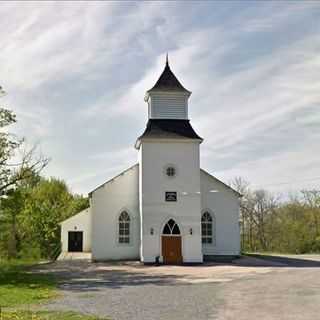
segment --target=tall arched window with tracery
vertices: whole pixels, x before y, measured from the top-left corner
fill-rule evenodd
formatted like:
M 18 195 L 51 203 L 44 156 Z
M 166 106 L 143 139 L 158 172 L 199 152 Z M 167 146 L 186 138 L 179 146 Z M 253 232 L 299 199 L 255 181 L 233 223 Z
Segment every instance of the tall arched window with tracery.
M 126 244 L 130 243 L 130 218 L 129 214 L 125 211 L 122 211 L 119 217 L 119 228 L 118 239 L 120 244 Z
M 214 244 L 215 228 L 215 223 L 213 214 L 212 214 L 207 211 L 203 213 L 201 220 L 202 241 L 203 244 Z

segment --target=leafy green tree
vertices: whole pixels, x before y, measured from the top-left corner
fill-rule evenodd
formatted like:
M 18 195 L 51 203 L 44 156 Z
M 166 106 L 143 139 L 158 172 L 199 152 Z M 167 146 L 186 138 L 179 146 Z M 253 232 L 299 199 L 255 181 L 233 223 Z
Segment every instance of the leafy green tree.
M 67 186 L 64 181 L 53 178 L 49 179 L 42 179 L 32 190 L 25 202 L 25 212 L 24 216 L 25 220 L 24 224 L 39 246 L 41 255 L 43 257 L 51 257 L 56 252 L 56 248 L 60 245 L 60 227 L 59 223 L 74 214 L 79 210 L 88 206 L 88 200 L 80 196 L 73 196 L 69 191 Z
M 88 197 L 85 197 L 81 195 L 76 194 L 74 195 L 73 196 L 72 207 L 71 207 L 69 215 L 67 218 L 72 215 L 81 211 L 89 207 L 89 201 Z
M 292 195 L 287 202 L 280 202 L 276 197 L 264 190 L 253 190 L 249 188 L 249 183 L 241 178 L 235 178 L 231 185 L 243 195 L 240 205 L 241 239 L 242 251 L 266 251 L 290 253 L 301 253 L 320 252 L 320 190 L 302 190 L 299 196 L 292 197 Z
M 48 159 L 38 154 L 36 147 L 26 148 L 24 139 L 20 139 L 7 131 L 8 127 L 16 122 L 16 115 L 11 111 L 0 106 L 0 196 L 5 194 L 10 188 L 14 188 L 19 181 L 26 179 L 33 175 L 35 173 L 39 173 L 48 163 Z M 4 92 L 0 85 L 0 93 Z
M 21 142 L 16 139 L 8 133 L 1 131 L 0 134 L 0 192 L 3 193 L 5 189 L 9 187 L 13 183 L 12 174 L 12 169 L 10 164 L 8 163 L 11 157 L 13 157 L 16 149 L 20 146 Z M 16 118 L 12 111 L 2 108 L 0 108 L 0 129 L 6 128 L 8 126 L 16 122 Z
M 40 255 L 46 257 L 51 255 L 54 249 L 60 242 L 60 230 L 59 223 L 73 214 L 89 206 L 88 199 L 78 195 L 72 195 L 63 181 L 52 178 L 48 180 L 40 177 L 41 170 L 48 164 L 48 160 L 38 153 L 36 147 L 26 149 L 24 139 L 19 139 L 14 135 L 8 132 L 8 127 L 16 122 L 16 116 L 12 111 L 0 107 L 0 251 L 10 258 L 16 258 L 25 251 L 29 253 L 33 249 L 38 249 Z M 4 93 L 1 86 L 0 93 Z
M 26 237 L 26 234 L 22 224 L 23 215 L 25 208 L 26 199 L 27 199 L 32 189 L 40 180 L 40 176 L 36 174 L 31 175 L 30 172 L 29 178 L 21 181 L 17 182 L 15 189 L 11 189 L 0 199 L 1 203 L 0 228 L 1 235 L 0 242 L 0 246 L 2 247 L 2 251 L 7 253 L 8 258 L 17 258 L 19 252 L 21 248 L 21 243 L 23 243 Z
M 8 253 L 9 258 L 17 258 L 17 249 L 19 241 L 18 220 L 19 214 L 23 205 L 23 196 L 19 189 L 19 191 L 15 191 L 2 200 L 2 213 L 0 221 L 1 226 L 2 240 L 6 245 L 3 249 Z
M 17 228 L 18 222 L 18 215 L 22 212 L 23 198 L 23 193 L 21 187 L 23 182 L 34 177 L 47 165 L 48 160 L 37 152 L 36 147 L 26 148 L 24 139 L 18 139 L 15 135 L 8 132 L 8 127 L 16 122 L 16 117 L 13 112 L 5 108 L 0 107 L 0 233 L 0 255 L 1 249 L 7 251 L 9 257 L 16 257 L 17 253 L 17 246 L 19 242 Z M 0 85 L 0 95 L 5 92 Z

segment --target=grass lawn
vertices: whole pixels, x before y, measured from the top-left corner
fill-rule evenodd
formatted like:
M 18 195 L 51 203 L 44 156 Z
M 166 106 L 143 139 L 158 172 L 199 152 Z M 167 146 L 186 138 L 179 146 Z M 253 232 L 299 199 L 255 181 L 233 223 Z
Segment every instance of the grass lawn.
M 35 262 L 17 260 L 13 261 L 6 261 L 0 260 L 0 307 L 13 307 L 21 305 L 37 303 L 53 297 L 56 295 L 55 286 L 55 281 L 53 277 L 49 275 L 39 274 L 33 274 L 28 272 L 28 268 Z
M 41 311 L 37 312 L 19 311 L 12 312 L 14 311 L 10 312 L 2 312 L 2 314 L 0 314 L 0 319 L 3 320 L 106 320 L 108 319 L 103 319 L 92 316 L 84 315 L 80 315 L 75 313 L 69 312 L 55 312 Z
M 37 263 L 34 261 L 26 261 L 20 260 L 8 261 L 0 260 L 0 320 L 103 320 L 103 319 L 92 316 L 78 314 L 71 312 L 60 312 L 38 311 L 34 312 L 21 310 L 26 306 L 30 310 L 30 305 L 43 302 L 51 298 L 57 297 L 56 282 L 53 276 L 44 274 L 34 274 L 29 271 L 30 267 Z M 15 311 L 14 307 L 19 307 L 19 309 Z

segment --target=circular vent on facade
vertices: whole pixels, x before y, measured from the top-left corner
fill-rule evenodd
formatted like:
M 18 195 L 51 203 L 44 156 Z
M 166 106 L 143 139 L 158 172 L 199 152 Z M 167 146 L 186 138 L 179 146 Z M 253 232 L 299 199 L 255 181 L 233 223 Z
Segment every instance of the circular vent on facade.
M 176 176 L 176 168 L 172 165 L 167 165 L 165 168 L 165 172 L 166 176 L 170 177 L 171 178 L 175 176 Z

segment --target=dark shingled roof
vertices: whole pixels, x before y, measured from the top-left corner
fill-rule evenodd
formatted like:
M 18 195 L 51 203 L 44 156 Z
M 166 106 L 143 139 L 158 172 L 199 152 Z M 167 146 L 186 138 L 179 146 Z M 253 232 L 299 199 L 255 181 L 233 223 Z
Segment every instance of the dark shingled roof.
M 154 86 L 149 90 L 146 92 L 149 93 L 155 91 L 178 91 L 190 93 L 191 92 L 186 89 L 185 89 L 179 81 L 171 70 L 168 61 L 167 61 L 164 69 L 158 80 Z
M 138 138 L 137 142 L 142 139 L 147 138 L 153 138 L 172 139 L 177 138 L 196 139 L 203 140 L 194 130 L 190 124 L 189 120 L 167 119 L 149 119 L 147 126 L 143 134 Z

